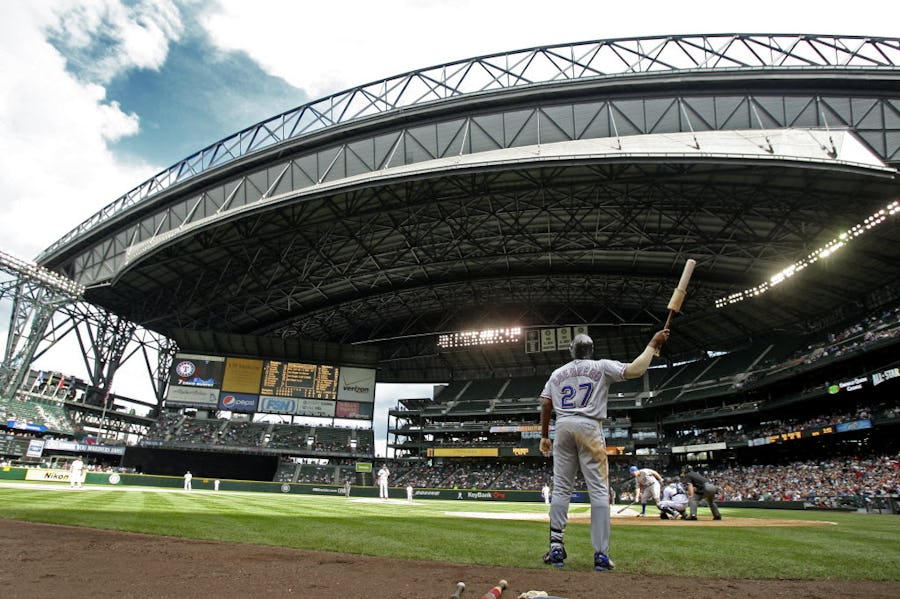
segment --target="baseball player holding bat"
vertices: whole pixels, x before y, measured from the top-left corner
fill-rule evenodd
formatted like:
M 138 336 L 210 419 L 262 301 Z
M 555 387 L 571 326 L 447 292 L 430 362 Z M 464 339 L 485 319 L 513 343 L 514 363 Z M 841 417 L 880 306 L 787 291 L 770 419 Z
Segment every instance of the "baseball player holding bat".
M 670 336 L 667 328 L 655 333 L 642 353 L 628 364 L 609 359 L 593 360 L 593 340 L 586 334 L 576 334 L 570 345 L 571 361 L 554 371 L 541 391 L 541 432 L 540 449 L 545 456 L 553 455 L 553 480 L 550 513 L 550 547 L 543 557 L 544 563 L 561 568 L 567 556 L 564 546 L 564 533 L 568 518 L 568 511 L 576 469 L 580 468 L 587 486 L 591 507 L 591 537 L 594 553 L 594 568 L 598 571 L 613 570 L 614 564 L 609 557 L 610 531 L 609 474 L 602 422 L 607 416 L 608 389 L 612 383 L 642 376 L 649 366 L 654 355 Z M 556 413 L 555 438 L 551 445 L 549 433 L 551 411 Z
M 638 517 L 645 517 L 647 502 L 652 499 L 654 504 L 658 506 L 660 499 L 660 495 L 662 478 L 660 474 L 651 468 L 644 468 L 640 469 L 635 466 L 631 466 L 629 470 L 635 479 L 635 497 L 641 502 L 641 512 Z

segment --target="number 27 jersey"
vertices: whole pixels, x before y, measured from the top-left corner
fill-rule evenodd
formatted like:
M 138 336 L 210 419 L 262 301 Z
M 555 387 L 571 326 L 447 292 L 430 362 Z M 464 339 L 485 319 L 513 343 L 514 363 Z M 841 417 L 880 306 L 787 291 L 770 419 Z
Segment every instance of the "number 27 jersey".
M 557 418 L 575 415 L 581 415 L 598 420 L 606 418 L 609 386 L 613 383 L 624 381 L 626 364 L 618 361 L 605 359 L 597 360 L 580 360 L 576 359 L 560 367 L 553 372 L 544 387 L 540 397 L 551 399 Z

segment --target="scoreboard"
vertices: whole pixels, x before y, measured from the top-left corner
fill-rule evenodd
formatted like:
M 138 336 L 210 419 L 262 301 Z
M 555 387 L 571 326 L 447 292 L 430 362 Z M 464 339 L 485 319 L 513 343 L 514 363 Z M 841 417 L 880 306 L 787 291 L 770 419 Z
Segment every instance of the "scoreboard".
M 337 394 L 339 368 L 334 366 L 268 360 L 264 364 L 260 394 L 267 396 L 309 399 L 336 400 Z
M 373 420 L 376 370 L 369 368 L 254 358 L 177 353 L 172 366 L 166 400 L 166 405 L 243 413 L 270 413 L 334 419 Z
M 15 456 L 19 457 L 25 455 L 29 445 L 29 440 L 30 439 L 12 436 L 8 436 L 0 438 L 0 455 Z

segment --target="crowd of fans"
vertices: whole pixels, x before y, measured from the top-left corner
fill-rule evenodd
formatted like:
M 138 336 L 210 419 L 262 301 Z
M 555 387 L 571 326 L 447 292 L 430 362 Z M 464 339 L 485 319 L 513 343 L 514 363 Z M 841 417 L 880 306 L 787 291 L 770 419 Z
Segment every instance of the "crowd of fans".
M 709 475 L 719 485 L 722 499 L 732 501 L 803 501 L 824 507 L 833 507 L 844 498 L 870 497 L 900 494 L 900 454 L 861 458 L 840 458 L 794 462 L 781 466 L 766 465 L 736 466 L 710 470 Z
M 798 461 L 783 465 L 732 466 L 708 469 L 705 474 L 720 487 L 720 499 L 727 501 L 805 501 L 821 507 L 835 507 L 847 498 L 861 498 L 900 494 L 900 454 L 857 458 L 846 457 L 823 460 Z M 468 462 L 466 463 L 395 465 L 392 470 L 400 473 L 392 484 L 403 485 L 407 484 L 420 488 L 532 490 L 536 491 L 553 480 L 549 462 L 520 462 L 514 463 Z M 614 491 L 626 498 L 632 485 L 626 463 L 617 463 L 610 467 L 610 478 Z M 665 476 L 679 476 L 677 471 L 661 472 Z M 579 479 L 574 487 L 583 489 L 583 482 Z
M 243 420 L 190 418 L 179 414 L 164 413 L 155 426 L 144 438 L 151 445 L 192 445 L 301 450 L 305 452 L 332 454 L 372 455 L 374 447 L 373 431 L 369 429 L 353 429 L 344 427 L 280 424 Z
M 900 406 L 892 406 L 880 405 L 860 407 L 852 411 L 841 410 L 804 419 L 796 418 L 785 418 L 774 421 L 761 423 L 757 426 L 751 427 L 726 426 L 708 430 L 692 430 L 677 436 L 672 442 L 676 445 L 691 445 L 722 442 L 743 442 L 758 438 L 787 433 L 800 430 L 870 419 L 874 413 L 885 419 L 894 418 L 900 411 Z

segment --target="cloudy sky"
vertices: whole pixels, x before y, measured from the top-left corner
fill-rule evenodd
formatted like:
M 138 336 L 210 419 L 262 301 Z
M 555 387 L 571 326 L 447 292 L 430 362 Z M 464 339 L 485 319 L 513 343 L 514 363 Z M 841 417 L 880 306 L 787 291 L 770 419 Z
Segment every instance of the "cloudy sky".
M 900 7 L 884 0 L 835 1 L 767 0 L 734 4 L 719 0 L 616 2 L 560 0 L 402 0 L 323 2 L 268 0 L 2 0 L 0 14 L 0 250 L 29 259 L 105 205 L 171 164 L 219 139 L 280 112 L 337 91 L 421 67 L 484 54 L 541 45 L 608 38 L 668 34 L 751 32 L 896 36 Z M 379 392 L 379 412 L 394 404 L 397 390 Z M 63 356 L 48 355 L 46 367 L 68 370 Z M 4 342 L 6 321 L 4 317 L 0 330 Z M 422 387 L 411 391 L 421 397 Z

